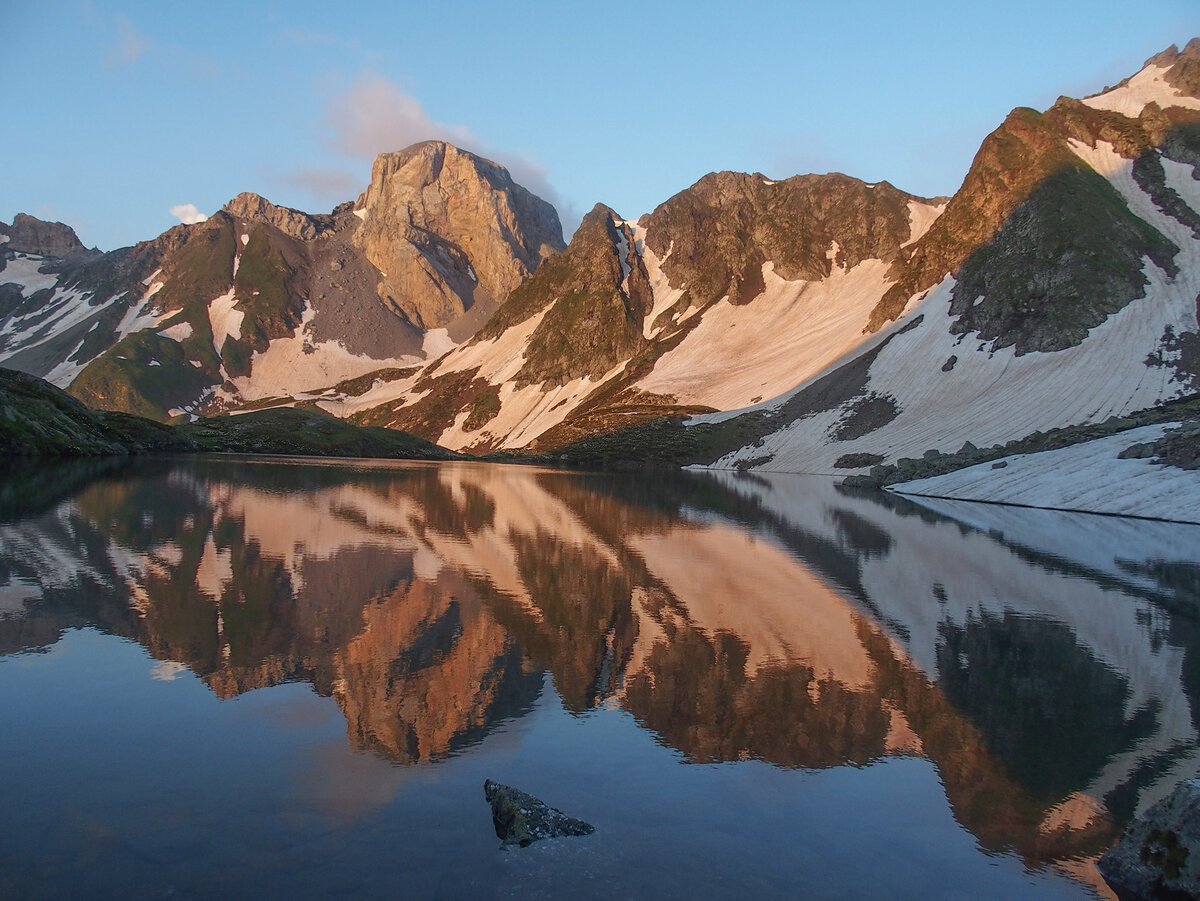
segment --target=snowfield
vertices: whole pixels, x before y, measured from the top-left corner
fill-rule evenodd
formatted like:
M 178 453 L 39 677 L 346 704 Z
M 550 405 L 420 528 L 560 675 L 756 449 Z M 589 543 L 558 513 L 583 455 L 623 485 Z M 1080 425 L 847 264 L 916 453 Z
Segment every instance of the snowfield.
M 1176 423 L 1138 428 L 1057 450 L 1008 457 L 938 476 L 889 486 L 896 493 L 951 499 L 981 501 L 1068 511 L 1082 511 L 1200 523 L 1200 471 L 1156 464 L 1148 459 L 1118 459 L 1119 452 L 1132 445 L 1155 440 Z

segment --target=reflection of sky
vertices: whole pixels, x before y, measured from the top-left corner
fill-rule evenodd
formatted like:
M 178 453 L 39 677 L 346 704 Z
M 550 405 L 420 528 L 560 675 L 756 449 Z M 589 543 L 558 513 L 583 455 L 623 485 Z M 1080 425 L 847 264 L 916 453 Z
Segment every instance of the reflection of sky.
M 301 685 L 287 685 L 219 702 L 196 679 L 162 683 L 147 677 L 148 657 L 137 645 L 86 630 L 68 633 L 49 654 L 0 660 L 0 774 L 9 788 L 0 818 L 6 840 L 0 855 L 20 854 L 22 867 L 55 866 L 58 879 L 43 885 L 66 891 L 103 886 L 117 893 L 173 886 L 200 893 L 312 896 L 341 891 L 375 896 L 402 888 L 404 896 L 560 896 L 565 890 L 584 898 L 672 896 L 727 897 L 736 890 L 746 896 L 844 897 L 848 880 L 861 898 L 948 898 L 947 886 L 968 886 L 980 898 L 1048 898 L 1080 896 L 1052 873 L 1030 874 L 1014 857 L 979 855 L 971 835 L 954 821 L 933 765 L 915 757 L 817 772 L 783 770 L 760 763 L 688 766 L 620 710 L 597 710 L 583 716 L 566 716 L 551 686 L 529 715 L 493 734 L 471 751 L 427 767 L 398 767 L 347 746 L 336 706 Z M 481 787 L 486 777 L 509 781 L 598 826 L 587 840 L 547 842 L 522 852 L 499 852 Z M 37 741 L 23 724 L 38 722 Z

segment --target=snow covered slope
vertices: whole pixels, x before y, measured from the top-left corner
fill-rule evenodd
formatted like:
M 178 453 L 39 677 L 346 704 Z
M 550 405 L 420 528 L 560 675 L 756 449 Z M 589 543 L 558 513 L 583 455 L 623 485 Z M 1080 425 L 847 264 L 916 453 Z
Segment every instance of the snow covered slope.
M 966 441 L 983 448 L 1060 426 L 1099 422 L 1200 390 L 1200 337 L 1197 324 L 1200 275 L 1200 87 L 1183 77 L 1200 67 L 1200 40 L 1183 50 L 1158 56 L 1130 82 L 1085 102 L 1062 99 L 1044 114 L 1018 109 L 984 143 L 962 187 L 891 277 L 895 282 L 871 318 L 885 330 L 826 372 L 761 406 L 775 417 L 756 444 L 733 450 L 714 465 L 845 474 L 933 451 L 955 453 Z M 728 415 L 693 419 L 712 422 Z
M 1151 443 L 1180 422 L 1126 430 L 1115 435 L 1049 451 L 1007 457 L 941 475 L 890 486 L 897 493 L 938 498 L 983 501 L 1060 510 L 1072 510 L 1200 523 L 1200 470 L 1179 468 L 1147 457 L 1120 458 L 1121 453 L 1140 443 Z

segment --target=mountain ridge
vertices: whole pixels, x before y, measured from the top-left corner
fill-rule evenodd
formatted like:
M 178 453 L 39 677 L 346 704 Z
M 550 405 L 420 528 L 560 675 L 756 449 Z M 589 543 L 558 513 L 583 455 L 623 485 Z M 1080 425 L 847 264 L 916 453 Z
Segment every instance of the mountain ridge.
M 469 243 L 456 243 L 454 225 L 431 231 L 476 195 L 458 185 L 466 177 L 507 190 L 486 194 L 499 228 L 523 201 L 503 169 L 436 141 L 378 157 L 369 189 L 326 216 L 311 216 L 242 194 L 225 207 L 224 265 L 234 272 L 209 287 L 235 293 L 196 327 L 213 346 L 220 380 L 201 404 L 164 413 L 297 403 L 365 424 L 406 429 L 458 451 L 550 454 L 580 461 L 602 445 L 637 458 L 848 475 L 929 453 L 951 454 L 961 446 L 994 447 L 1041 431 L 1104 421 L 1183 396 L 1200 384 L 1200 187 L 1200 38 L 1155 56 L 1121 84 L 1081 100 L 1061 97 L 1047 111 L 1017 108 L 984 140 L 959 190 L 947 198 L 925 198 L 837 173 L 773 180 L 756 173 L 713 172 L 633 221 L 598 203 L 563 250 L 539 239 L 538 219 L 497 270 L 516 286 L 482 290 L 490 276 L 463 262 Z M 352 314 L 337 320 L 293 301 L 321 279 L 296 289 L 292 254 L 337 243 L 363 251 L 358 274 L 345 259 L 321 257 L 328 284 L 378 273 L 376 298 L 423 338 L 423 355 L 399 356 L 299 386 L 287 368 L 312 351 L 312 333 L 353 344 Z M 388 292 L 416 278 L 442 279 L 428 308 L 399 304 Z M 277 313 L 254 312 L 260 333 L 241 334 L 240 310 L 266 306 L 274 284 Z M 479 316 L 468 330 L 425 328 L 447 315 Z M 485 323 L 478 296 L 507 293 Z M 249 266 L 256 281 L 239 294 L 238 266 Z M 159 334 L 182 327 L 182 320 L 161 320 Z M 386 209 L 388 228 L 367 227 Z M 387 249 L 408 235 L 404 254 Z
M 558 218 L 552 207 L 515 184 L 502 167 L 441 142 L 426 142 L 382 158 L 366 191 L 327 214 L 310 214 L 276 205 L 254 193 L 240 193 L 205 222 L 174 227 L 155 239 L 108 253 L 82 252 L 73 231 L 19 215 L 0 252 L 0 363 L 46 377 L 94 407 L 123 410 L 161 420 L 214 412 L 330 388 L 368 374 L 417 365 L 474 332 L 510 287 L 528 276 L 544 256 L 563 246 Z M 389 165 L 436 158 L 436 170 Z M 458 198 L 452 209 L 436 202 L 439 192 Z M 381 240 L 395 251 L 387 260 L 376 252 Z

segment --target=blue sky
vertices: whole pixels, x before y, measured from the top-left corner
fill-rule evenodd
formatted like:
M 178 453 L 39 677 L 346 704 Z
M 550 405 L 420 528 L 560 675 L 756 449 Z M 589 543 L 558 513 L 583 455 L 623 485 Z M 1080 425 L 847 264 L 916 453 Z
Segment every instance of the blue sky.
M 428 138 L 445 138 L 508 165 L 518 180 L 558 206 L 568 230 L 598 201 L 634 218 L 713 170 L 760 171 L 776 179 L 803 172 L 838 171 L 932 197 L 957 189 L 982 138 L 1015 106 L 1049 107 L 1059 95 L 1083 96 L 1132 74 L 1151 54 L 1200 34 L 1200 5 L 1193 0 L 1041 0 L 974 6 L 957 2 L 795 2 L 606 4 L 557 2 L 207 2 L 200 4 L 90 0 L 0 0 L 0 79 L 4 98 L 0 219 L 20 211 L 68 222 L 86 243 L 106 250 L 153 237 L 179 221 L 170 210 L 189 204 L 210 214 L 243 189 L 306 211 L 325 212 L 365 188 L 374 154 Z

